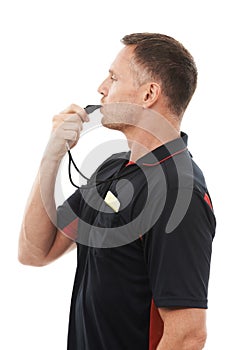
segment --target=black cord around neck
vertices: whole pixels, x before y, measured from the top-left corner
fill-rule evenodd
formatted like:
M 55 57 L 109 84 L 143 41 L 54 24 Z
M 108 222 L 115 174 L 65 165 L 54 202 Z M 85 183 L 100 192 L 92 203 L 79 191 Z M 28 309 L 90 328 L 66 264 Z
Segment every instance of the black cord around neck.
M 68 150 L 69 160 L 68 165 L 68 169 L 69 179 L 72 185 L 78 189 L 80 189 L 80 186 L 76 185 L 73 180 L 72 178 L 71 171 L 71 165 L 73 165 L 75 169 L 82 177 L 88 181 L 90 181 L 90 178 L 86 177 L 79 169 L 75 163 L 75 162 L 71 154 L 70 150 Z M 118 180 L 126 176 L 126 174 L 122 174 L 122 175 L 99 181 L 94 182 L 96 183 L 91 183 L 87 185 L 86 185 L 82 188 L 87 189 L 92 188 L 102 184 L 105 183 L 111 182 L 115 180 Z M 139 168 L 133 167 L 132 171 L 130 171 L 129 170 L 128 175 L 134 172 Z
M 72 178 L 71 171 L 71 167 L 72 163 L 73 165 L 76 170 L 82 177 L 88 181 L 91 180 L 83 174 L 78 168 L 74 161 L 72 156 L 70 150 L 68 150 L 69 160 L 68 165 L 68 169 L 69 179 L 72 185 L 77 188 L 78 188 L 79 190 L 80 186 L 76 185 L 73 180 Z

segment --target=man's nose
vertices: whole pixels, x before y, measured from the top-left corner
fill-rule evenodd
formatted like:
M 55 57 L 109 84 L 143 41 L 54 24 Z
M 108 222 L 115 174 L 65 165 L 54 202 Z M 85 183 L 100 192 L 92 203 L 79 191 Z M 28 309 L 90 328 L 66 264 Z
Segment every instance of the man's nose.
M 108 94 L 109 89 L 108 88 L 107 80 L 104 80 L 100 86 L 99 86 L 97 91 L 102 95 L 104 96 L 102 97 L 106 97 Z

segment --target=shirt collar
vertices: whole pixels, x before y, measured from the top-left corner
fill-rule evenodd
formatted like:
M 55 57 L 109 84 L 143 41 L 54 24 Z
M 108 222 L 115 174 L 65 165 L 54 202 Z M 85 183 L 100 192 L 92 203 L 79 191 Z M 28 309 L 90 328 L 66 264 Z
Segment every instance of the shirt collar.
M 180 137 L 177 138 L 169 142 L 158 147 L 145 155 L 136 161 L 136 164 L 140 166 L 144 165 L 145 166 L 155 166 L 170 158 L 187 150 L 187 146 L 188 138 L 187 134 L 183 132 L 181 132 Z

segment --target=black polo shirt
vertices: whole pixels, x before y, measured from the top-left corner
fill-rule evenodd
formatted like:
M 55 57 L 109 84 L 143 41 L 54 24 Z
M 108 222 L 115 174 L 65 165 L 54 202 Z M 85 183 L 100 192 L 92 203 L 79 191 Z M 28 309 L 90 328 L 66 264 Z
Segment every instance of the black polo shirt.
M 87 184 L 79 189 L 58 208 L 58 227 L 69 237 L 77 242 L 77 267 L 71 305 L 68 339 L 68 350 L 114 350 L 127 349 L 142 350 L 155 349 L 157 331 L 159 326 L 155 320 L 155 307 L 174 307 L 207 308 L 207 298 L 212 242 L 215 232 L 215 219 L 210 198 L 202 172 L 193 160 L 187 148 L 187 135 L 182 133 L 181 137 L 159 147 L 141 158 L 135 163 L 129 162 L 130 152 L 112 155 L 96 170 Z M 114 202 L 120 205 L 119 209 L 104 200 L 109 190 Z

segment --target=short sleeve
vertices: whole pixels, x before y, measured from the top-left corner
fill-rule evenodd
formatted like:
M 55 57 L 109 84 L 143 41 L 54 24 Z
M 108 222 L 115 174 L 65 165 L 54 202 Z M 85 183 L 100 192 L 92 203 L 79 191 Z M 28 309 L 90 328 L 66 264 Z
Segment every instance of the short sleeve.
M 213 211 L 202 193 L 194 191 L 187 211 L 182 220 L 172 232 L 166 234 L 166 227 L 169 217 L 166 205 L 163 213 L 160 218 L 150 231 L 143 235 L 142 240 L 145 258 L 151 287 L 154 300 L 157 307 L 178 307 L 207 308 L 208 288 L 212 247 L 212 242 L 215 230 L 215 220 Z M 168 195 L 173 197 L 173 191 Z
M 58 206 L 57 211 L 57 228 L 62 232 L 69 238 L 75 241 L 77 240 L 78 232 L 78 223 L 81 213 L 82 204 L 83 198 L 80 192 L 80 189 L 79 189 L 73 193 L 62 205 Z

